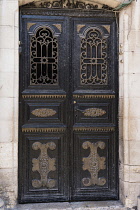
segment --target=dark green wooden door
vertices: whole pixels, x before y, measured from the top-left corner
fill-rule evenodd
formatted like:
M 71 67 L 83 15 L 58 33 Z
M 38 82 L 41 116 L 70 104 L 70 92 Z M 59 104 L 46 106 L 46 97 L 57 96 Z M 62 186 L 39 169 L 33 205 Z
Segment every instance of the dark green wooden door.
M 20 58 L 20 79 L 19 126 L 19 203 L 30 202 L 69 201 L 118 199 L 118 185 L 117 166 L 118 162 L 117 113 L 117 95 L 118 91 L 117 72 L 117 44 L 116 21 L 113 13 L 103 13 L 98 11 L 92 12 L 89 11 L 63 10 L 31 9 L 21 9 L 21 16 L 20 35 L 22 52 Z

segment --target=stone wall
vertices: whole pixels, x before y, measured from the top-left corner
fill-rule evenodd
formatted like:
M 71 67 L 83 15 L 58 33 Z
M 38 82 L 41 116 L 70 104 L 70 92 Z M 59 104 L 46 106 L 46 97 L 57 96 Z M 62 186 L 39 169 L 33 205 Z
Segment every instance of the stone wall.
M 18 1 L 14 0 L 0 0 L 0 196 L 4 199 L 6 204 L 14 204 L 17 199 L 17 165 L 18 157 L 17 159 L 18 152 L 17 148 L 18 144 L 18 129 L 17 131 L 18 123 L 18 74 L 19 70 L 18 65 L 18 29 L 19 31 L 18 24 Z
M 121 198 L 126 206 L 130 207 L 137 206 L 137 196 L 140 195 L 140 133 L 140 81 L 140 20 L 140 1 L 136 1 L 131 5 L 124 9 L 120 13 L 119 29 L 120 45 L 119 71 L 120 101 L 120 155 L 120 184 Z
M 140 57 L 140 0 L 132 2 L 132 4 L 120 12 L 119 31 L 120 40 L 119 77 L 120 94 L 119 107 L 120 135 L 120 198 L 126 206 L 132 208 L 133 206 L 137 206 L 137 198 L 140 194 L 140 113 L 139 109 L 140 99 L 140 86 L 139 82 L 140 76 L 140 67 L 139 63 Z M 19 30 L 18 19 L 18 0 L 0 0 L 0 112 L 0 179 L 0 195 L 5 201 L 6 205 L 14 206 L 17 201 L 17 194 L 18 178 L 17 174 L 18 164 L 18 75 L 19 71 L 18 62 L 18 40 L 19 42 L 18 34 Z

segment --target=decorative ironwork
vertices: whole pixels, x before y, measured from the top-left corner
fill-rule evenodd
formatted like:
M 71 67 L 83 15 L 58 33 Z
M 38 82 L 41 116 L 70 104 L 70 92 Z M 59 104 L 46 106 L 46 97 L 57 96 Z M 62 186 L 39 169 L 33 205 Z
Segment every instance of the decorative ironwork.
M 38 158 L 37 159 L 35 158 L 32 159 L 33 166 L 32 169 L 33 172 L 38 171 L 40 175 L 41 179 L 39 181 L 38 179 L 32 180 L 32 186 L 35 188 L 45 187 L 46 186 L 47 188 L 51 188 L 55 187 L 56 183 L 56 180 L 52 179 L 48 179 L 48 175 L 50 171 L 55 171 L 56 169 L 55 165 L 56 159 L 57 158 L 50 158 L 48 155 L 48 151 L 47 153 L 48 147 L 51 150 L 55 150 L 56 146 L 57 145 L 53 142 L 49 142 L 45 144 L 43 144 L 39 142 L 34 142 L 32 146 L 33 150 L 39 150 L 40 148 L 40 154 Z
M 40 98 L 38 99 L 47 98 L 66 98 L 66 95 L 22 95 L 22 98 Z
M 91 132 L 114 132 L 115 130 L 115 128 L 113 127 L 74 127 L 73 129 L 74 131 L 83 132 L 88 132 L 86 131 Z
M 107 59 L 107 37 L 103 37 L 103 32 L 98 28 L 95 27 L 88 29 L 84 34 L 85 37 L 81 39 L 81 84 L 84 85 L 107 85 L 108 83 L 108 75 L 107 68 L 108 64 Z
M 92 98 L 96 98 L 109 99 L 115 98 L 115 95 L 73 95 L 74 98 L 79 98 L 84 99 L 85 98 L 89 99 Z
M 46 26 L 43 26 L 37 30 L 36 34 L 32 36 L 30 41 L 31 45 L 30 50 L 30 61 L 31 65 L 30 70 L 31 68 L 30 77 L 30 84 L 33 85 L 41 85 L 54 84 L 58 84 L 58 45 L 56 37 L 53 36 L 53 32 Z
M 90 172 L 91 178 L 83 178 L 82 181 L 83 185 L 86 186 L 97 185 L 101 186 L 105 185 L 106 181 L 106 179 L 104 178 L 99 178 L 98 176 L 98 172 L 101 170 L 107 169 L 106 168 L 105 162 L 106 158 L 104 157 L 100 157 L 97 150 L 98 148 L 103 149 L 105 148 L 105 143 L 100 141 L 95 143 L 92 143 L 88 141 L 87 141 L 82 144 L 83 149 L 87 149 L 90 148 L 90 153 L 88 157 L 85 157 L 82 159 L 83 163 L 83 170 L 88 170 Z
M 50 132 L 64 132 L 65 130 L 65 128 L 22 128 L 22 132 L 31 132 L 29 133 L 34 132 L 36 133 L 37 132 L 43 133 Z
M 31 112 L 32 114 L 38 117 L 47 117 L 52 116 L 56 114 L 56 111 L 52 109 L 46 108 L 42 108 L 40 109 L 36 109 Z
M 84 116 L 91 117 L 96 117 L 104 115 L 106 112 L 107 111 L 97 108 L 87 108 L 89 109 L 85 109 L 83 112 Z

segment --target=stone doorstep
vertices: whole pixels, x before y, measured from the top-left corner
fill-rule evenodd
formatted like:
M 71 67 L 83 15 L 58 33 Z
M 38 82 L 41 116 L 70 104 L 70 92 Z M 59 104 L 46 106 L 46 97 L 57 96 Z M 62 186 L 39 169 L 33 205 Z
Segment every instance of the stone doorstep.
M 25 204 L 19 204 L 14 208 L 7 209 L 11 210 L 97 210 L 95 209 L 102 210 L 127 210 L 127 208 L 123 206 L 120 202 L 121 201 L 88 201 L 86 202 L 70 202 L 72 203 L 65 202 L 53 203 L 49 203 Z

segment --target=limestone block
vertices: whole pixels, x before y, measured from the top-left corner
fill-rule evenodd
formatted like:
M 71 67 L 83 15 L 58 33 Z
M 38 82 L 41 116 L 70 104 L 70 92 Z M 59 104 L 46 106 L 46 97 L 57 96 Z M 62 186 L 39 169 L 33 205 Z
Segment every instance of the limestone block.
M 16 72 L 19 76 L 19 49 L 15 49 L 14 52 L 14 60 L 15 64 L 14 68 L 15 74 Z M 18 46 L 15 47 L 18 48 Z
M 127 34 L 128 34 L 128 38 L 127 36 L 128 42 L 128 51 L 134 52 L 132 51 L 139 52 L 140 52 L 140 38 L 139 40 L 140 34 L 140 29 L 139 31 L 137 30 L 129 30 Z
M 129 156 L 130 158 L 129 149 L 129 141 L 124 140 L 123 142 L 124 148 L 124 164 L 129 164 Z
M 139 69 L 140 63 L 140 52 L 132 52 L 134 51 L 126 53 L 128 54 L 129 62 L 128 72 L 131 74 L 135 74 L 139 73 L 140 75 L 140 67 Z
M 0 143 L 0 168 L 12 168 L 13 164 L 13 160 L 12 147 L 12 143 Z
M 130 165 L 140 165 L 140 157 L 139 159 L 140 155 L 140 141 L 135 141 L 131 140 L 130 142 L 129 140 L 129 144 L 130 158 Z
M 13 186 L 17 185 L 15 178 L 15 176 L 17 176 L 16 170 L 15 172 L 12 168 L 2 168 L 4 169 L 0 169 L 0 178 L 1 176 L 0 183 L 0 187 L 2 187 L 8 191 L 12 191 L 13 190 Z
M 120 164 L 119 171 L 119 177 L 121 180 L 127 182 L 125 181 L 129 181 L 129 175 L 130 177 L 129 173 L 130 169 L 129 165 Z
M 16 143 L 14 143 L 13 146 L 14 147 L 13 150 L 14 166 L 14 168 L 17 168 L 18 166 L 18 142 Z
M 130 208 L 136 207 L 137 205 L 137 197 L 140 193 L 140 184 L 136 183 L 131 183 L 125 182 L 124 184 L 125 192 L 124 190 L 125 194 L 125 198 L 126 197 L 125 201 L 125 205 Z
M 134 119 L 130 119 L 129 122 L 129 140 L 131 140 L 136 141 L 134 140 L 139 141 L 140 141 L 140 136 L 139 132 L 140 128 L 140 119 L 136 118 Z
M 16 71 L 13 76 L 14 76 L 13 81 L 15 83 L 13 84 L 13 92 L 14 92 L 13 95 L 14 98 L 18 98 L 19 95 L 19 74 Z M 17 108 L 17 104 L 15 104 L 15 108 Z M 15 101 L 15 103 L 18 103 L 18 100 Z M 16 109 L 15 110 L 16 110 Z
M 124 96 L 124 75 L 119 75 L 119 98 L 123 98 Z
M 13 138 L 14 125 L 12 121 L 8 121 L 0 120 L 0 143 L 5 143 L 3 142 L 7 143 L 5 142 L 10 142 L 14 139 Z
M 132 183 L 136 182 L 134 183 L 140 183 L 140 166 L 130 166 L 129 178 L 129 182 L 134 182 Z
M 127 116 L 129 103 L 130 92 L 129 87 L 129 79 L 130 75 L 127 73 L 123 75 L 123 85 L 122 83 L 123 87 L 123 91 L 124 105 L 124 116 Z M 124 68 L 125 70 L 127 67 L 127 63 Z
M 123 142 L 120 138 L 119 143 L 119 160 L 120 164 L 123 164 L 124 162 L 124 147 Z
M 15 27 L 19 27 L 19 4 L 17 7 L 17 9 L 14 14 L 14 25 Z M 18 1 L 16 0 L 17 2 L 18 3 Z
M 140 9 L 140 1 L 134 1 L 136 2 L 132 4 L 131 9 L 132 13 L 131 11 L 130 19 L 131 29 L 134 30 L 140 30 L 140 11 L 139 13 Z
M 129 97 L 131 98 L 135 98 L 140 97 L 140 81 L 139 83 L 140 79 L 140 74 L 129 74 Z
M 14 124 L 14 125 L 13 134 L 14 132 L 13 137 L 13 142 L 17 143 L 18 141 L 18 114 L 17 109 L 15 115 L 17 116 L 14 116 L 14 121 L 15 119 Z
M 15 53 L 14 49 L 0 49 L 0 72 L 14 72 L 14 59 Z M 18 60 L 18 57 L 17 58 Z
M 11 72 L 0 72 L 0 97 L 4 97 L 5 98 L 9 97 L 13 97 L 14 91 L 14 76 L 15 74 Z
M 14 48 L 15 50 L 19 50 L 19 27 L 15 26 L 14 27 L 14 41 L 15 39 Z M 16 57 L 19 58 L 19 57 L 20 56 Z
M 124 180 L 123 182 L 120 178 L 119 181 L 119 197 L 122 203 L 125 204 L 125 200 L 124 189 Z
M 0 26 L 0 48 L 3 49 L 14 49 L 14 26 Z
M 139 118 L 140 120 L 140 97 L 138 98 L 130 98 L 129 101 L 129 117 L 132 118 Z
M 123 139 L 124 141 L 128 141 L 129 139 L 129 126 L 128 128 L 129 123 L 127 113 L 129 114 L 128 111 L 127 107 L 125 106 L 124 106 L 124 112 L 125 114 L 123 115 L 127 117 L 123 117 Z M 128 98 L 124 99 L 124 104 L 126 99 L 127 101 L 127 99 Z M 125 107 L 126 107 L 126 111 L 125 108 Z
M 0 116 L 1 124 L 3 120 L 10 121 L 14 120 L 13 119 L 13 100 L 15 99 L 11 98 L 0 98 L 0 102 L 1 112 L 1 118 Z
M 0 1 L 0 25 L 7 26 L 13 26 L 15 23 L 15 13 L 18 9 L 18 1 L 16 0 L 9 0 L 11 1 L 5 0 L 7 1 Z

